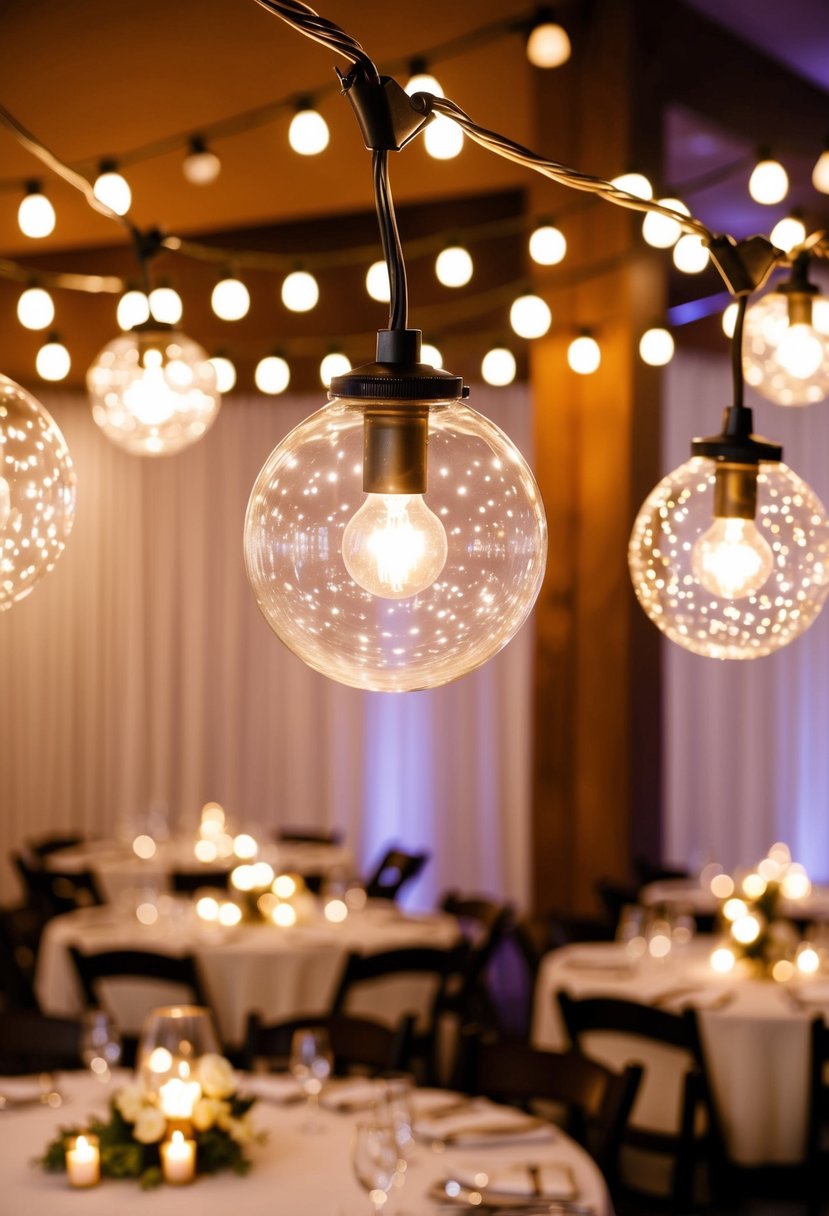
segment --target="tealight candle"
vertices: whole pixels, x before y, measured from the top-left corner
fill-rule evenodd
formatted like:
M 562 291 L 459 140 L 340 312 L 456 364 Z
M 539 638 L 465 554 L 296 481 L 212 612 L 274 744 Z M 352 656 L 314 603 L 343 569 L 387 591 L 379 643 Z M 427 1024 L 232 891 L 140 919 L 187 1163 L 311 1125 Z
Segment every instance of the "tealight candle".
M 96 1185 L 100 1180 L 100 1155 L 98 1137 L 91 1135 L 80 1135 L 69 1142 L 66 1152 L 66 1168 L 70 1184 L 74 1187 L 81 1188 Z
M 189 1120 L 192 1116 L 194 1107 L 201 1095 L 201 1088 L 198 1082 L 174 1077 L 159 1087 L 159 1093 L 160 1103 L 162 1111 L 167 1118 L 173 1120 Z
M 171 1140 L 160 1144 L 160 1153 L 163 1177 L 168 1184 L 179 1185 L 190 1183 L 195 1175 L 196 1153 L 196 1145 L 194 1140 L 185 1138 L 181 1131 L 177 1130 L 173 1132 Z

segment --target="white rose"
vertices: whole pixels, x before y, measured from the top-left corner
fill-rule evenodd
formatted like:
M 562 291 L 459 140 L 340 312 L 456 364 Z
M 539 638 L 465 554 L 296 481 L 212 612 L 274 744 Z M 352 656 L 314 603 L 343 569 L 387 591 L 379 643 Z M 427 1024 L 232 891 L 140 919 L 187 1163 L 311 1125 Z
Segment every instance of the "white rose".
M 213 1053 L 209 1053 L 200 1058 L 197 1065 L 197 1076 L 205 1095 L 209 1097 L 224 1098 L 233 1093 L 236 1087 L 235 1073 L 229 1061 L 220 1055 Z
M 227 1121 L 227 1125 L 225 1129 L 229 1135 L 237 1144 L 242 1145 L 250 1143 L 253 1139 L 253 1128 L 247 1116 L 243 1116 L 240 1118 L 232 1118 Z
M 153 1106 L 144 1106 L 141 1111 L 133 1127 L 133 1137 L 141 1143 L 148 1144 L 158 1142 L 163 1138 L 166 1127 L 166 1118 L 161 1110 Z
M 206 1131 L 219 1121 L 229 1109 L 225 1102 L 212 1098 L 201 1098 L 194 1106 L 192 1118 L 195 1128 L 200 1131 Z
M 135 1123 L 145 1106 L 147 1100 L 145 1090 L 141 1083 L 131 1083 L 123 1088 L 116 1096 L 116 1108 L 127 1123 Z

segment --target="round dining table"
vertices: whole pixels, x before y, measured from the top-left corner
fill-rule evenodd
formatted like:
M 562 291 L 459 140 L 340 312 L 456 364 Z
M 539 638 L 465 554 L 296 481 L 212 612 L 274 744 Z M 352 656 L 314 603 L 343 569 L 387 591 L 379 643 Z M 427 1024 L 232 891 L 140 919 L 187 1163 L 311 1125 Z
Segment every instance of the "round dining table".
M 229 1172 L 196 1179 L 190 1186 L 167 1186 L 144 1192 L 133 1180 L 105 1180 L 89 1189 L 72 1189 L 65 1174 L 47 1174 L 34 1163 L 61 1126 L 83 1126 L 90 1114 L 105 1114 L 110 1090 L 87 1074 L 60 1074 L 57 1083 L 65 1104 L 57 1111 L 39 1103 L 9 1107 L 2 1117 L 4 1133 L 0 1137 L 0 1175 L 3 1179 L 0 1211 L 11 1216 L 119 1216 L 179 1216 L 188 1209 L 202 1216 L 223 1216 L 240 1209 L 255 1215 L 286 1213 L 297 1216 L 370 1216 L 372 1205 L 356 1179 L 351 1162 L 351 1144 L 356 1120 L 368 1118 L 367 1111 L 322 1109 L 316 1131 L 303 1130 L 306 1115 L 298 1103 L 257 1102 L 251 1116 L 255 1131 L 265 1134 L 263 1142 L 246 1146 L 252 1169 L 244 1178 Z M 531 1164 L 540 1168 L 542 1179 L 564 1171 L 572 1186 L 572 1206 L 557 1209 L 577 1211 L 584 1216 L 614 1216 L 602 1175 L 590 1157 L 563 1132 L 552 1128 L 530 1139 L 517 1134 L 456 1145 L 429 1139 L 419 1140 L 409 1161 L 402 1189 L 392 1192 L 386 1209 L 390 1215 L 431 1216 L 451 1209 L 438 1205 L 432 1193 L 449 1179 L 466 1178 L 485 1168 L 493 1179 L 509 1170 L 512 1177 Z M 415 1112 L 447 1098 L 443 1091 L 415 1091 Z M 463 1203 L 463 1192 L 454 1205 L 458 1213 L 474 1210 L 476 1204 Z M 528 1183 L 521 1200 L 526 1204 L 532 1196 Z M 114 1075 L 113 1089 L 129 1077 Z M 244 1091 L 246 1078 L 241 1074 L 239 1090 Z
M 829 1015 L 829 980 L 818 977 L 781 983 L 740 973 L 723 976 L 712 971 L 709 959 L 716 940 L 699 936 L 664 960 L 631 957 L 624 943 L 592 943 L 567 946 L 550 953 L 542 961 L 535 994 L 532 1039 L 541 1048 L 560 1049 L 568 1043 L 556 996 L 562 990 L 574 997 L 612 996 L 676 1011 L 689 1006 L 697 1010 L 703 1050 L 729 1156 L 740 1165 L 789 1164 L 803 1160 L 806 1146 L 810 1060 L 810 1022 L 817 1016 Z M 632 1116 L 634 1124 L 668 1128 L 677 1126 L 681 1083 L 689 1061 L 672 1048 L 598 1032 L 585 1038 L 586 1050 L 614 1066 L 636 1059 L 647 1068 Z
M 74 1016 L 83 1008 L 82 991 L 68 947 L 88 953 L 134 949 L 195 956 L 223 1044 L 236 1047 L 244 1041 L 247 1014 L 257 1010 L 268 1023 L 329 1010 L 348 953 L 370 953 L 426 945 L 447 949 L 457 943 L 461 935 L 457 919 L 444 913 L 407 914 L 390 901 L 370 901 L 364 909 L 350 913 L 342 923 L 328 923 L 318 901 L 305 921 L 286 927 L 260 921 L 225 928 L 198 920 L 192 900 L 167 896 L 159 900 L 157 921 L 149 926 L 140 922 L 135 914 L 111 905 L 81 909 L 53 919 L 45 927 L 38 954 L 35 989 L 43 1013 Z M 110 981 L 106 1000 L 124 1032 L 136 1033 L 148 1008 L 189 999 L 186 991 L 177 992 L 146 981 Z M 348 1002 L 349 1013 L 365 1013 L 391 1022 L 410 1007 L 413 1012 L 426 1006 L 430 992 L 415 978 L 389 980 Z

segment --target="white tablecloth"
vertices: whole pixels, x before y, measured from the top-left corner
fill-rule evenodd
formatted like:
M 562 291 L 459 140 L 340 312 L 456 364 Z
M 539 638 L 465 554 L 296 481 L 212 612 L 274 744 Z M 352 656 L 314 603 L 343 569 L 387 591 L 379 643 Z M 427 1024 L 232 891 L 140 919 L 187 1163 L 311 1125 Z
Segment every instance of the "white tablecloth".
M 561 989 L 576 997 L 607 995 L 653 1004 L 679 989 L 689 990 L 664 1006 L 675 1010 L 685 1004 L 697 1006 L 704 1050 L 730 1156 L 741 1165 L 792 1163 L 803 1159 L 807 1124 L 810 1021 L 820 1013 L 829 1013 L 829 985 L 826 980 L 803 981 L 788 988 L 769 980 L 714 976 L 708 962 L 713 939 L 697 938 L 683 956 L 661 963 L 646 959 L 632 965 L 622 945 L 574 945 L 550 953 L 542 962 L 536 991 L 532 1038 L 538 1046 L 559 1049 L 568 1042 L 555 995 Z M 676 1126 L 683 1059 L 671 1049 L 597 1034 L 589 1038 L 590 1052 L 616 1066 L 626 1060 L 642 1060 L 648 1069 L 632 1118 L 647 1126 Z M 720 996 L 728 1002 L 717 1007 Z
M 88 953 L 117 949 L 144 949 L 196 956 L 224 1044 L 237 1045 L 243 1040 L 248 1012 L 259 1011 L 268 1022 L 328 1010 L 347 954 L 352 951 L 367 953 L 423 945 L 447 948 L 459 939 L 458 921 L 444 914 L 408 915 L 386 901 L 377 901 L 339 925 L 330 925 L 319 916 L 310 923 L 283 928 L 267 924 L 243 924 L 232 929 L 201 926 L 185 901 L 171 901 L 172 913 L 150 928 L 109 906 L 80 910 L 50 921 L 44 932 L 38 957 L 35 987 L 43 1012 L 73 1016 L 83 1008 L 80 986 L 68 949 L 71 944 Z M 424 1007 L 428 993 L 413 981 L 385 984 L 348 1009 L 392 1020 L 402 1011 Z M 146 1008 L 186 997 L 156 987 L 154 994 L 125 985 L 117 994 L 113 983 L 110 996 L 123 1030 L 137 1031 Z
M 66 1074 L 59 1081 L 69 1100 L 59 1112 L 35 1105 L 2 1114 L 3 1135 L 0 1139 L 0 1211 L 5 1216 L 144 1216 L 180 1216 L 187 1210 L 203 1216 L 225 1216 L 240 1209 L 254 1216 L 366 1216 L 372 1205 L 352 1174 L 351 1137 L 356 1116 L 325 1111 L 318 1134 L 300 1132 L 304 1112 L 297 1106 L 281 1108 L 260 1101 L 252 1110 L 256 1127 L 267 1133 L 267 1143 L 246 1150 L 254 1166 L 244 1179 L 229 1173 L 200 1179 L 187 1188 L 166 1187 L 143 1193 L 135 1182 L 106 1180 L 90 1190 L 72 1190 L 64 1175 L 48 1175 L 31 1164 L 60 1126 L 83 1122 L 90 1113 L 104 1113 L 107 1102 L 100 1084 L 86 1077 Z M 417 1149 L 403 1190 L 389 1199 L 389 1216 L 405 1211 L 413 1216 L 434 1216 L 435 1204 L 426 1197 L 431 1185 L 465 1165 L 489 1169 L 512 1162 L 559 1162 L 572 1169 L 580 1200 L 598 1216 L 612 1216 L 612 1209 L 601 1175 L 591 1159 L 563 1133 L 554 1130 L 549 1142 L 519 1145 L 504 1143 L 478 1150 L 454 1148 L 440 1154 L 423 1145 Z
M 708 888 L 704 888 L 694 879 L 669 879 L 648 884 L 639 892 L 639 902 L 648 907 L 662 906 L 687 908 L 695 915 L 715 915 L 720 903 Z M 782 915 L 800 920 L 829 921 L 829 888 L 815 886 L 809 895 L 800 900 L 782 900 L 780 906 Z

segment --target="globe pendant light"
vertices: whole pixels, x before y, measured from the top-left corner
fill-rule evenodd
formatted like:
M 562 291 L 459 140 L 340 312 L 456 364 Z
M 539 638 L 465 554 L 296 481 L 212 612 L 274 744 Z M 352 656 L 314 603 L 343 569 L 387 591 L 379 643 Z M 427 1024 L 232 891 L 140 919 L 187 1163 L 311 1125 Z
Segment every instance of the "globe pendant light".
M 25 598 L 53 567 L 63 552 L 74 522 L 76 477 L 64 438 L 51 416 L 26 390 L 4 376 L 0 376 L 0 612 Z
M 794 262 L 790 278 L 776 290 L 768 293 L 747 310 L 743 354 L 746 382 L 771 401 L 781 406 L 803 406 L 821 401 L 829 395 L 829 301 L 808 278 L 808 257 L 802 254 Z
M 156 456 L 178 452 L 200 439 L 214 422 L 221 404 L 214 368 L 206 352 L 196 343 L 170 326 L 154 321 L 149 321 L 114 339 L 103 348 L 88 371 L 87 382 L 94 420 L 111 440 L 132 454 Z
M 274 449 L 254 484 L 246 515 L 244 545 L 247 570 L 261 611 L 281 640 L 311 667 L 346 685 L 382 691 L 404 691 L 438 686 L 478 667 L 509 642 L 526 618 L 540 589 L 546 558 L 546 524 L 539 492 L 529 467 L 506 434 L 465 404 L 462 380 L 420 361 L 420 331 L 389 329 L 378 333 L 377 361 L 333 379 L 329 404 L 299 425 Z

